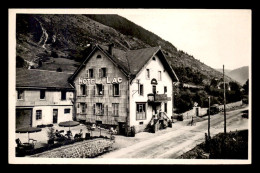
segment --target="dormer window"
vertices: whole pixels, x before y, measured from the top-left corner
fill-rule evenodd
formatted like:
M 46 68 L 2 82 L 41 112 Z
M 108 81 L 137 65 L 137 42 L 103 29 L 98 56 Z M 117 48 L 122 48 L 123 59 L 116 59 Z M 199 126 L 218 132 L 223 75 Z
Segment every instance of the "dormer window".
M 88 72 L 89 78 L 94 78 L 94 69 L 89 69 Z
M 101 59 L 101 55 L 97 55 L 96 59 L 97 57 L 97 59 Z
M 45 90 L 40 90 L 40 98 L 41 100 L 45 99 Z
M 100 69 L 99 70 L 99 76 L 100 78 L 105 77 L 106 77 L 106 68 L 102 68 Z

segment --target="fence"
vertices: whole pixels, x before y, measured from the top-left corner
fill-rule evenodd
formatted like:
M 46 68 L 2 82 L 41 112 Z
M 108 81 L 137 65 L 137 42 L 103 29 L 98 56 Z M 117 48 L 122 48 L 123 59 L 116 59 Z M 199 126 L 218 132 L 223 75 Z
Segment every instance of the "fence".
M 195 110 L 196 112 L 195 108 L 186 112 L 182 113 L 183 117 L 183 119 L 191 119 L 191 117 L 196 117 L 196 113 Z M 240 101 L 231 103 L 227 104 L 226 103 L 226 108 L 227 110 L 230 109 L 240 106 L 243 104 L 242 101 L 242 100 Z M 202 116 L 207 115 L 208 108 L 199 108 L 199 116 Z M 219 105 L 218 108 L 220 112 L 224 110 L 224 105 Z

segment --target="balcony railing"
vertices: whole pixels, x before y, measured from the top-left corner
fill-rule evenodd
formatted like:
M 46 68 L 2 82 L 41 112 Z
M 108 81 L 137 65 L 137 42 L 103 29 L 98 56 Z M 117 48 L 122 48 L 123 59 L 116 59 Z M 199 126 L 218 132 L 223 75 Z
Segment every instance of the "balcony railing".
M 167 94 L 148 94 L 148 102 L 164 102 L 171 101 L 171 97 L 167 97 Z

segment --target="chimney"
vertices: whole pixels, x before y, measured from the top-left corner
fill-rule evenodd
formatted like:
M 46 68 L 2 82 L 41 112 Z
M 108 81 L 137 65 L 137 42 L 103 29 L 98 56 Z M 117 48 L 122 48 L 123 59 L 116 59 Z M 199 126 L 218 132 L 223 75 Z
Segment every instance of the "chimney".
M 109 44 L 108 49 L 108 53 L 113 56 L 113 51 L 114 43 L 110 43 L 112 44 Z

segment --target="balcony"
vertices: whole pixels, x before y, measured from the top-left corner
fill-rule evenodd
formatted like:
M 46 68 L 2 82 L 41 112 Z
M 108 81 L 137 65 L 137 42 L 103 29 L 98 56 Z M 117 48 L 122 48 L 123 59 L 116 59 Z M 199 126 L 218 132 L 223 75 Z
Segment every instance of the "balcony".
M 167 94 L 148 94 L 147 96 L 148 98 L 148 102 L 153 103 L 159 103 L 164 102 L 171 101 L 171 97 L 167 97 Z

